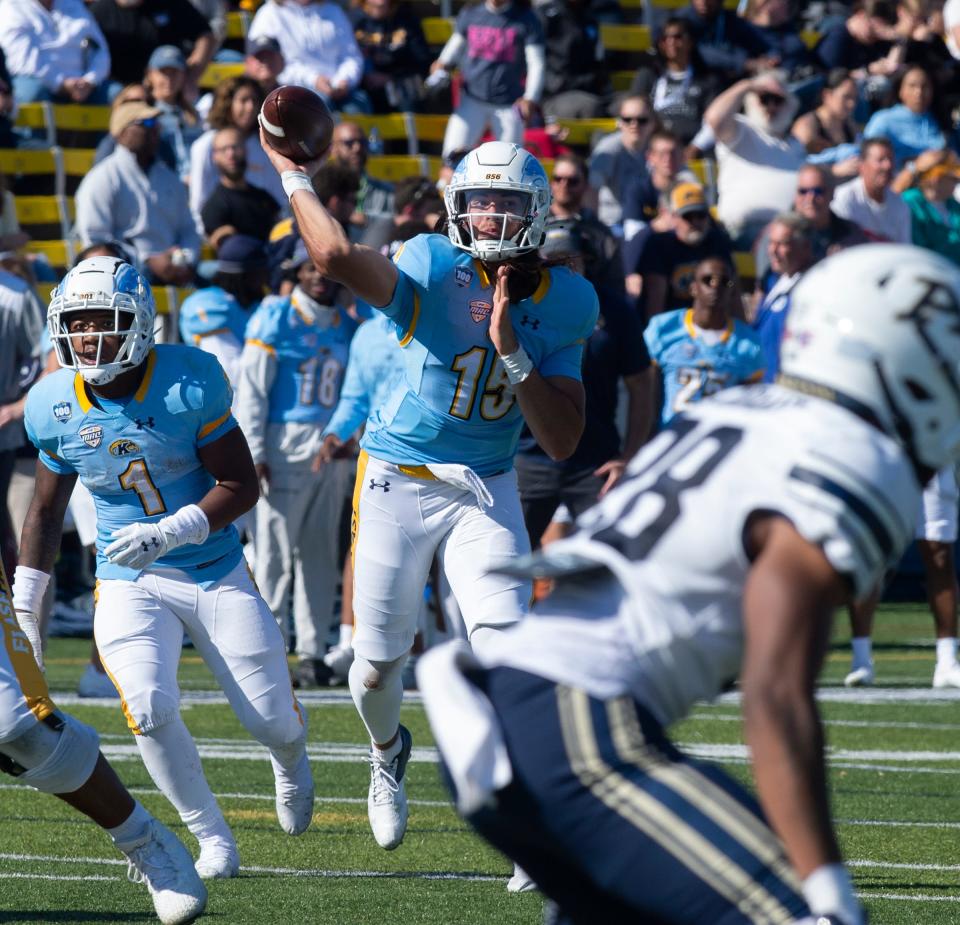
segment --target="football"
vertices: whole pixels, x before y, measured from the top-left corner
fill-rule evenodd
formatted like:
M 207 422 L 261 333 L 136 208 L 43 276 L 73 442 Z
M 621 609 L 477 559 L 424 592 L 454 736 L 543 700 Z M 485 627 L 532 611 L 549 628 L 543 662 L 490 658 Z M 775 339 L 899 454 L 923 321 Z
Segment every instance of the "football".
M 270 92 L 264 101 L 258 118 L 270 147 L 299 164 L 323 156 L 330 145 L 334 129 L 334 121 L 326 105 L 320 96 L 308 88 L 292 85 L 283 85 Z

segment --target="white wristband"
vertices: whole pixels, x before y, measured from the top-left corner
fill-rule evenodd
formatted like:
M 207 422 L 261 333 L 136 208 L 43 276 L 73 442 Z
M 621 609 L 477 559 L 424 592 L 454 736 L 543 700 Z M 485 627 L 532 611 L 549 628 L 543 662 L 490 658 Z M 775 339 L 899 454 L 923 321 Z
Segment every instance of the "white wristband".
M 14 609 L 39 614 L 42 600 L 50 579 L 49 573 L 21 565 L 17 565 L 14 574 L 13 597 Z
M 210 526 L 207 516 L 200 507 L 194 504 L 189 504 L 181 508 L 175 513 L 158 521 L 157 525 L 168 538 L 168 550 L 187 544 L 201 544 L 208 538 Z
M 520 384 L 528 378 L 534 369 L 533 363 L 522 346 L 518 346 L 517 350 L 511 354 L 500 357 L 509 381 L 511 385 Z
M 845 923 L 855 924 L 863 921 L 860 906 L 857 900 L 848 871 L 842 864 L 836 863 L 817 868 L 803 881 L 802 892 L 811 912 L 815 915 L 835 915 Z
M 291 199 L 294 193 L 298 190 L 304 190 L 312 193 L 316 195 L 311 179 L 305 172 L 296 170 L 290 170 L 281 172 L 281 178 L 282 186 L 286 195 Z

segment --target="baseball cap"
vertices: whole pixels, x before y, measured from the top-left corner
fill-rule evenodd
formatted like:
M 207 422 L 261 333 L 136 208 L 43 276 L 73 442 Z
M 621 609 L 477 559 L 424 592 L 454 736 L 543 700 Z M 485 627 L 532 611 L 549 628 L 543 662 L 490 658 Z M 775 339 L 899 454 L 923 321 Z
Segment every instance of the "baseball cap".
M 249 235 L 235 234 L 224 239 L 221 243 L 217 253 L 217 271 L 223 273 L 241 273 L 251 270 L 266 267 L 268 263 L 266 245 L 260 240 Z
M 126 128 L 137 121 L 154 118 L 160 114 L 160 110 L 146 103 L 138 101 L 128 101 L 120 104 L 111 113 L 109 125 L 110 134 L 116 139 Z
M 186 63 L 185 58 L 182 52 L 178 47 L 171 45 L 163 45 L 156 48 L 152 53 L 147 64 L 147 70 L 160 69 L 169 67 L 181 70 L 186 70 Z
M 670 209 L 674 214 L 683 215 L 694 212 L 705 212 L 708 208 L 704 188 L 696 183 L 689 182 L 677 184 L 670 192 Z
M 934 180 L 946 176 L 951 176 L 960 180 L 960 161 L 955 154 L 949 152 L 940 162 L 932 166 L 925 171 L 921 172 L 919 176 L 920 180 Z
M 282 266 L 285 271 L 296 270 L 303 264 L 313 259 L 308 252 L 302 238 L 297 240 L 292 256 L 284 261 Z
M 264 35 L 253 38 L 248 38 L 245 42 L 245 54 L 254 56 L 262 52 L 270 51 L 282 54 L 282 50 L 279 42 L 276 38 L 269 36 Z

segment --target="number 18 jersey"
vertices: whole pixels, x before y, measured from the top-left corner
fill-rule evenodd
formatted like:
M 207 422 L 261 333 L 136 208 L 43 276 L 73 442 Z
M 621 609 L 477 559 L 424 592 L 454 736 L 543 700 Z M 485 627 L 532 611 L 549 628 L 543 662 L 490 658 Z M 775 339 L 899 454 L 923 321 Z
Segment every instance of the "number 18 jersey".
M 534 562 L 507 567 L 504 571 L 559 576 L 594 572 L 609 577 L 565 582 L 529 618 L 498 640 L 491 661 L 527 670 L 605 698 L 630 693 L 648 706 L 665 725 L 683 716 L 695 701 L 712 698 L 737 677 L 743 652 L 743 589 L 751 564 L 743 545 L 749 520 L 756 511 L 781 514 L 809 542 L 821 548 L 837 572 L 847 577 L 857 598 L 868 594 L 896 562 L 911 539 L 922 492 L 908 458 L 894 441 L 849 411 L 824 400 L 774 385 L 732 388 L 702 402 L 677 418 L 635 457 L 618 487 L 578 519 L 578 530 L 571 538 L 550 545 Z
M 215 483 L 196 452 L 238 426 L 231 412 L 232 390 L 216 357 L 197 348 L 177 345 L 157 345 L 149 354 L 142 383 L 134 395 L 123 401 L 98 399 L 95 404 L 80 375 L 64 368 L 40 380 L 28 393 L 25 414 L 26 433 L 40 451 L 40 462 L 61 476 L 76 473 L 94 497 L 97 515 L 97 578 L 133 580 L 139 571 L 110 563 L 102 553 L 114 530 L 135 522 L 154 522 L 188 504 L 198 502 Z M 156 565 L 182 569 L 203 586 L 216 581 L 237 565 L 243 554 L 236 529 L 231 525 L 212 533 L 204 543 L 183 545 L 156 560 Z

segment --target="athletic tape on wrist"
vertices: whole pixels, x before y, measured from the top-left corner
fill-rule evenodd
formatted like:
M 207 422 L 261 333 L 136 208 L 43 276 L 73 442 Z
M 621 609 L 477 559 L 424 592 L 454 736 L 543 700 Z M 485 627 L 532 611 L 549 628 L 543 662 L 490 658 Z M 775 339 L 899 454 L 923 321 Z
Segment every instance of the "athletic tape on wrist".
M 43 597 L 51 576 L 45 572 L 18 564 L 14 573 L 13 596 L 14 609 L 33 613 L 39 613 Z
M 533 363 L 522 346 L 518 346 L 517 350 L 509 355 L 500 356 L 509 381 L 513 385 L 521 383 L 527 379 L 534 369 Z
M 282 171 L 281 176 L 282 187 L 289 200 L 292 199 L 293 193 L 299 190 L 304 190 L 315 194 L 311 179 L 305 172 L 296 170 Z

